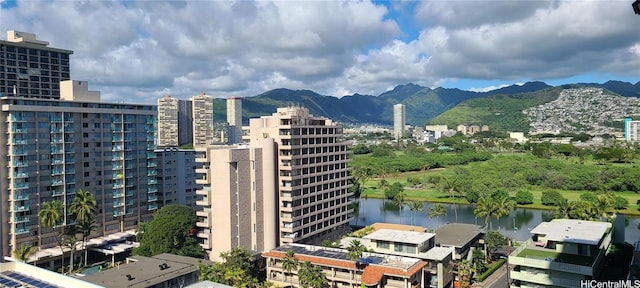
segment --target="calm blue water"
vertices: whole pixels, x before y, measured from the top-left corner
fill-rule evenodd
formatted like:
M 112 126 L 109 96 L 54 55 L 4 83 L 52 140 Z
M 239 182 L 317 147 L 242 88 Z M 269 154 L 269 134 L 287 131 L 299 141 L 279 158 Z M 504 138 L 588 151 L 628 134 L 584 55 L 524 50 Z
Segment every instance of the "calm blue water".
M 438 218 L 428 218 L 428 211 L 436 204 L 424 202 L 424 212 L 417 212 L 413 218 L 413 213 L 406 207 L 401 211 L 389 202 L 382 199 L 360 199 L 360 214 L 357 220 L 352 221 L 351 224 L 358 225 L 368 225 L 378 222 L 383 222 L 414 225 L 421 226 L 431 229 L 435 229 L 444 224 L 449 223 L 464 223 L 484 225 L 485 219 L 476 217 L 473 212 L 474 208 L 469 205 L 442 204 L 447 211 L 447 214 Z M 516 208 L 508 215 L 498 220 L 491 218 L 490 227 L 495 230 L 499 230 L 502 234 L 520 241 L 527 240 L 531 235 L 529 231 L 543 221 L 548 221 L 553 218 L 553 211 L 533 209 Z M 640 238 L 640 230 L 637 228 L 640 223 L 640 218 L 636 217 L 628 217 L 628 223 L 625 230 L 625 240 L 629 243 L 636 243 Z

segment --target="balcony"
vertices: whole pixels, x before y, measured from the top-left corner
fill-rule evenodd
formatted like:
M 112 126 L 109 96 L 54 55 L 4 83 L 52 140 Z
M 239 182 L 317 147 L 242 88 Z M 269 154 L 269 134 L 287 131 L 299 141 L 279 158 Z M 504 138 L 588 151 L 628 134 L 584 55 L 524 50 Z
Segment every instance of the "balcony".
M 112 187 L 114 189 L 119 189 L 124 188 L 124 184 L 120 183 L 115 183 L 117 184 L 113 184 Z
M 157 187 L 148 187 L 147 189 L 147 193 L 157 193 L 158 191 Z
M 51 192 L 51 196 L 60 196 L 64 195 L 65 192 L 62 190 L 52 190 Z
M 155 162 L 148 162 L 147 165 L 147 167 L 157 167 L 157 163 Z
M 12 189 L 25 189 L 29 188 L 29 184 L 24 182 L 20 182 L 18 183 L 14 183 L 12 187 L 14 188 Z
M 555 287 L 565 287 L 569 288 L 576 287 L 580 287 L 580 279 L 575 279 L 560 277 L 556 277 L 552 276 L 546 271 L 511 271 L 511 278 L 514 280 L 519 280 L 524 281 L 529 283 L 533 283 L 547 285 L 552 285 Z
M 113 215 L 114 217 L 123 216 L 125 215 L 125 212 L 123 211 L 113 211 Z
M 29 195 L 25 193 L 16 193 L 18 194 L 14 194 L 13 199 L 15 201 L 27 200 L 29 199 Z
M 24 149 L 12 149 L 11 151 L 12 156 L 16 156 L 27 155 L 28 151 Z
M 26 234 L 30 232 L 29 229 L 30 228 L 25 227 L 23 228 L 14 228 L 14 230 L 13 230 L 15 235 Z
M 114 207 L 115 208 L 124 206 L 124 202 L 120 201 L 113 201 L 113 203 L 112 207 Z
M 149 204 L 147 208 L 148 208 L 149 211 L 157 210 L 158 209 L 158 205 L 156 204 Z
M 115 198 L 119 197 L 123 197 L 126 195 L 122 192 L 112 192 L 112 197 Z
M 11 117 L 11 121 L 14 122 L 26 122 L 26 117 L 22 116 L 23 115 L 18 115 L 12 114 Z
M 52 159 L 51 162 L 52 166 L 53 165 L 63 164 L 63 163 L 62 159 Z
M 153 202 L 158 200 L 158 197 L 155 195 L 150 195 L 147 197 L 147 201 L 149 202 Z
M 22 223 L 29 222 L 29 216 L 16 216 L 12 219 L 14 220 L 13 223 Z
M 196 178 L 195 181 L 196 184 L 204 185 L 208 184 L 208 180 L 205 178 Z
M 60 175 L 64 174 L 64 171 L 61 169 L 52 169 L 51 171 L 51 175 Z
M 157 180 L 156 179 L 150 178 L 149 180 L 148 178 L 147 184 L 157 184 Z
M 14 167 L 26 167 L 28 166 L 28 162 L 24 161 L 14 161 L 12 162 Z
M 13 178 L 28 178 L 28 173 L 22 172 L 14 172 L 13 174 Z
M 29 205 L 24 205 L 20 206 L 18 205 L 14 205 L 14 212 L 20 212 L 29 211 Z
M 147 174 L 148 176 L 152 176 L 157 175 L 157 171 L 155 170 L 147 170 Z
M 27 144 L 27 140 L 25 139 L 14 139 L 16 138 L 12 139 L 12 144 L 17 145 L 22 145 Z
M 123 141 L 123 137 L 119 136 L 113 136 L 112 138 L 112 142 L 121 142 Z
M 11 132 L 14 133 L 27 133 L 27 129 L 25 128 L 15 128 L 15 127 L 11 129 Z
M 112 170 L 120 170 L 124 167 L 122 165 L 112 165 Z

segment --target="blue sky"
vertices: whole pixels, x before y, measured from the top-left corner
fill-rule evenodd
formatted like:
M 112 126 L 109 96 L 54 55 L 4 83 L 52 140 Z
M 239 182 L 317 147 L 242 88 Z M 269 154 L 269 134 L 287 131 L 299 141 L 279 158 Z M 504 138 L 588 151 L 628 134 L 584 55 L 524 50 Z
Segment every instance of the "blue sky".
M 49 41 L 51 46 L 72 50 L 72 79 L 89 81 L 91 89 L 101 91 L 105 100 L 150 103 L 165 95 L 185 99 L 202 92 L 218 97 L 235 96 L 253 96 L 275 88 L 309 89 L 325 95 L 342 96 L 355 93 L 377 95 L 401 84 L 413 83 L 428 87 L 460 88 L 465 90 L 484 91 L 529 81 L 543 81 L 552 85 L 581 82 L 604 82 L 608 80 L 619 80 L 634 83 L 640 81 L 640 16 L 634 15 L 629 0 L 566 1 L 558 0 L 509 1 L 505 0 L 405 1 L 199 1 L 79 1 L 57 0 L 38 1 L 0 0 L 0 38 L 4 39 L 8 29 L 36 33 L 39 40 Z

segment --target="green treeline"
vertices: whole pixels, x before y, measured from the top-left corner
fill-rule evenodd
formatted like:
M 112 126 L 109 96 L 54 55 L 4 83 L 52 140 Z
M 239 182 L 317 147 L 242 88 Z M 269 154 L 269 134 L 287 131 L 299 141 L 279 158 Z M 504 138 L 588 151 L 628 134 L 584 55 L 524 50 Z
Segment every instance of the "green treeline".
M 485 152 L 481 152 L 467 151 L 459 153 L 412 153 L 408 150 L 401 154 L 391 150 L 383 151 L 377 150 L 375 149 L 368 155 L 359 155 L 353 158 L 352 166 L 366 169 L 371 176 L 380 176 L 388 173 L 417 171 L 461 165 L 479 161 L 486 161 L 492 158 L 491 153 Z

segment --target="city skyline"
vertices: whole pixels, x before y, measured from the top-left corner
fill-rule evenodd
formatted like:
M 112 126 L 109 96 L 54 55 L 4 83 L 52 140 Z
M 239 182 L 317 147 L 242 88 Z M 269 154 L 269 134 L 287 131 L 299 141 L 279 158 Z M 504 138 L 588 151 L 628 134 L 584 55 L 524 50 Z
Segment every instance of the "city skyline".
M 4 0 L 0 2 L 0 36 L 9 30 L 34 33 L 54 47 L 73 50 L 71 79 L 86 80 L 101 92 L 106 102 L 124 101 L 151 104 L 159 97 L 170 95 L 183 99 L 204 92 L 217 98 L 254 96 L 274 88 L 309 89 L 324 95 L 343 96 L 355 93 L 377 95 L 400 84 L 413 83 L 427 87 L 459 88 L 464 90 L 483 91 L 503 86 L 537 80 L 553 85 L 581 82 L 604 82 L 611 79 L 636 83 L 640 74 L 640 48 L 634 29 L 640 20 L 633 12 L 629 1 L 529 1 L 524 3 L 504 1 L 339 2 L 335 1 L 301 2 L 230 2 L 208 1 L 186 2 L 121 2 L 99 1 L 95 2 L 55 1 L 43 2 Z

